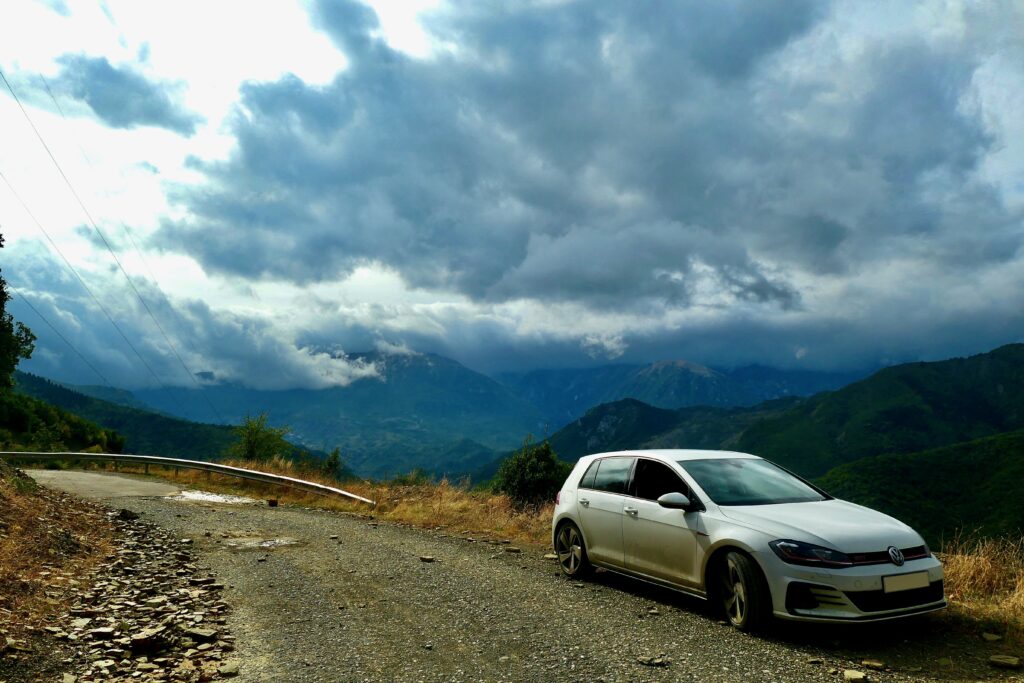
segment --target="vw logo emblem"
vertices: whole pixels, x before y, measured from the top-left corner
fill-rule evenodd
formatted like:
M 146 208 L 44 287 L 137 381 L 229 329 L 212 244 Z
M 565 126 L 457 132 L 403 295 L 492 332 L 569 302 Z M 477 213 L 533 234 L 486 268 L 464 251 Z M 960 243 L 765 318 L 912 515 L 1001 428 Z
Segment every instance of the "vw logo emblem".
M 888 551 L 889 556 L 895 566 L 901 566 L 904 564 L 905 560 L 904 556 L 900 549 L 894 546 L 889 546 Z

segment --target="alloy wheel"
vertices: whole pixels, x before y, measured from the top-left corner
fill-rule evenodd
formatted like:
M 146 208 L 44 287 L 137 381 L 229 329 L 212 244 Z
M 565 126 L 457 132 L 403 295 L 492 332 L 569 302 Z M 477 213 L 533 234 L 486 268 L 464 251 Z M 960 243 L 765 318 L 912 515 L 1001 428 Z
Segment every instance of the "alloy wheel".
M 557 537 L 556 552 L 562 569 L 567 575 L 574 576 L 579 570 L 583 563 L 583 550 L 582 539 L 578 530 L 572 524 L 567 524 L 560 531 Z
M 733 557 L 728 557 L 722 572 L 722 598 L 724 607 L 730 621 L 735 625 L 741 625 L 745 622 L 748 608 L 747 589 L 746 584 L 736 561 Z

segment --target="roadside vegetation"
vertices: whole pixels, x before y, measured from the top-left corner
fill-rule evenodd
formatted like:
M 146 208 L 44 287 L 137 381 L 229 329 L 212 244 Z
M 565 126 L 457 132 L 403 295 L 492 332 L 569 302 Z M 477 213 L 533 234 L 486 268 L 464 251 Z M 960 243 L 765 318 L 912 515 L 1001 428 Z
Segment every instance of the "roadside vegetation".
M 952 616 L 964 617 L 985 627 L 991 632 L 1024 644 L 1024 537 L 1005 537 L 985 538 L 960 535 L 945 543 L 940 554 L 946 574 L 946 591 L 953 607 Z

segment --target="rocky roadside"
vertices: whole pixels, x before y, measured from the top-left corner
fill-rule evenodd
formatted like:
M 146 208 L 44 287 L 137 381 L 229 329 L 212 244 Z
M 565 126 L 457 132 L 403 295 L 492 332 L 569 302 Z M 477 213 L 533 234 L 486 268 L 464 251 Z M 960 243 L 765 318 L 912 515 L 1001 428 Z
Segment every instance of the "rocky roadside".
M 223 587 L 197 564 L 190 548 L 193 540 L 174 538 L 157 526 L 140 520 L 129 510 L 107 512 L 116 529 L 116 547 L 86 587 L 72 588 L 72 608 L 41 630 L 42 642 L 37 641 L 34 648 L 12 649 L 8 643 L 6 657 L 29 660 L 33 655 L 32 649 L 49 646 L 61 661 L 62 683 L 82 683 L 118 681 L 210 681 L 237 675 L 239 664 L 231 658 L 235 639 L 226 631 L 228 604 L 220 598 Z

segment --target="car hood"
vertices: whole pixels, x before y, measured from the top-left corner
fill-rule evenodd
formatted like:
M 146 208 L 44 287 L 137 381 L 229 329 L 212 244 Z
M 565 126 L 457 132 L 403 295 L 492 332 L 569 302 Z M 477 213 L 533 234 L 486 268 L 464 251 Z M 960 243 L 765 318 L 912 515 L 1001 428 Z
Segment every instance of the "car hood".
M 889 516 L 868 508 L 837 499 L 827 501 L 748 506 L 720 506 L 721 513 L 727 518 L 775 537 L 813 543 L 848 553 L 872 552 L 884 550 L 890 546 L 905 548 L 923 544 L 923 539 L 912 528 Z

